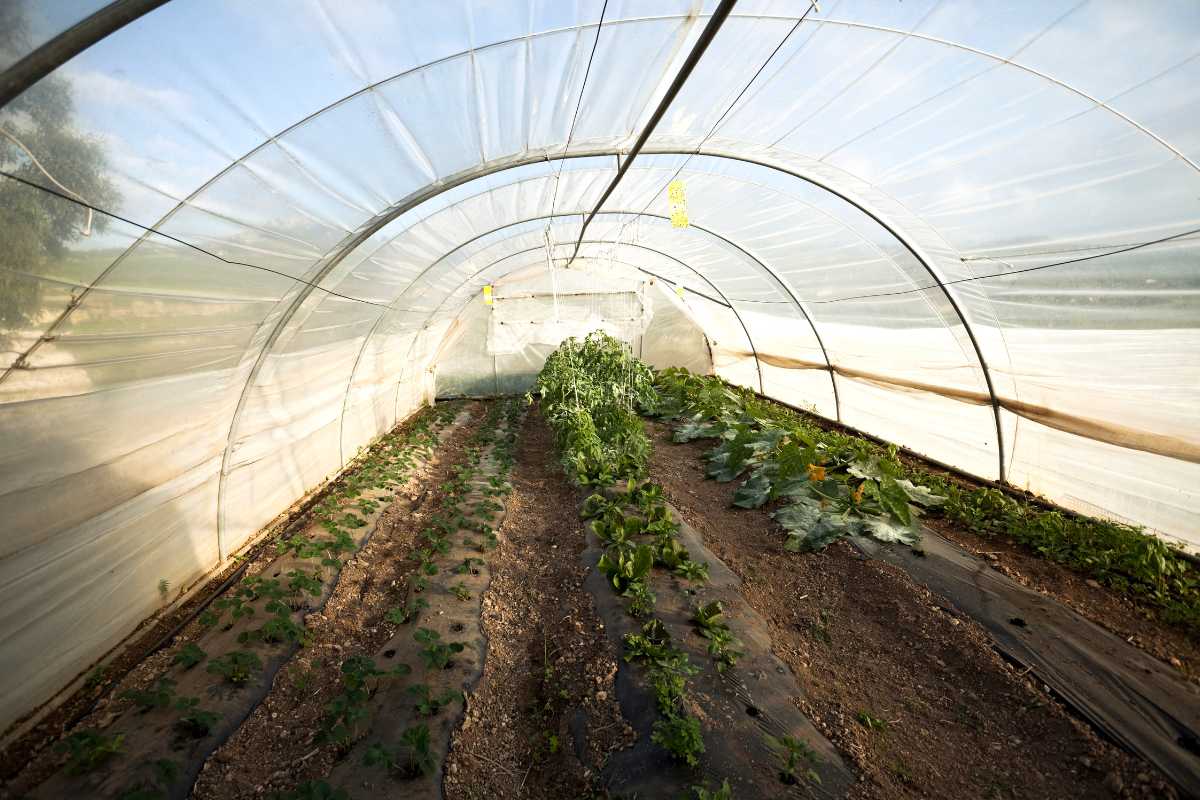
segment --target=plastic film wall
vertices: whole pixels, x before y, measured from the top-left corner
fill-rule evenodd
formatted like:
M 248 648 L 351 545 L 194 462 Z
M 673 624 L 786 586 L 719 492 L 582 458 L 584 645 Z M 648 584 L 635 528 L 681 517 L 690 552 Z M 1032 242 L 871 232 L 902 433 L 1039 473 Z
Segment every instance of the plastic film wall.
M 486 366 L 501 390 L 525 386 L 566 321 L 626 320 L 637 296 L 640 347 L 655 362 L 693 365 L 981 476 L 1029 489 L 1070 508 L 1139 524 L 1173 541 L 1200 546 L 1200 8 L 1193 2 L 907 0 L 903 2 L 741 0 L 633 161 L 625 160 L 718 4 L 713 0 L 555 0 L 379 2 L 171 0 L 112 30 L 13 95 L 0 110 L 0 664 L 0 724 L 15 721 L 81 673 L 140 623 L 247 545 L 265 525 L 438 391 L 459 392 Z M 88 20 L 112 10 L 102 2 L 45 3 L 17 0 L 0 7 L 0 89 Z M 539 331 L 489 355 L 496 313 Z M 481 287 L 506 285 L 540 299 L 482 308 Z M 675 179 L 685 187 L 689 226 L 673 227 L 667 187 Z M 551 264 L 581 299 L 544 303 Z M 623 162 L 629 171 L 600 207 L 596 207 Z

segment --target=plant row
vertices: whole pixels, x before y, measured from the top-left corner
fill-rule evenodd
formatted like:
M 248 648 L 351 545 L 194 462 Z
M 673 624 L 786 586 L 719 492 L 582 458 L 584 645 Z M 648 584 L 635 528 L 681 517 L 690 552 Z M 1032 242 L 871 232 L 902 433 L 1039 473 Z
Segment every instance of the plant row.
M 405 598 L 385 614 L 385 621 L 399 630 L 411 625 L 413 649 L 420 665 L 398 663 L 385 670 L 368 654 L 351 655 L 341 665 L 341 691 L 328 702 L 318 741 L 334 745 L 345 756 L 371 727 L 371 702 L 386 688 L 391 696 L 398 694 L 394 679 L 413 676 L 419 666 L 420 679 L 403 687 L 403 695 L 411 706 L 406 713 L 393 709 L 390 714 L 410 713 L 418 720 L 431 720 L 465 699 L 462 690 L 445 686 L 439 675 L 454 666 L 454 659 L 466 647 L 460 642 L 444 641 L 437 631 L 418 624 L 431 605 L 424 597 L 433 581 L 446 582 L 452 595 L 462 602 L 473 598 L 459 576 L 474 572 L 485 563 L 483 557 L 498 544 L 496 532 L 488 522 L 503 508 L 502 500 L 511 490 L 506 480 L 514 461 L 516 423 L 523 410 L 514 398 L 493 403 L 465 448 L 462 462 L 452 467 L 450 477 L 439 486 L 441 500 L 418 536 L 418 545 L 411 556 L 417 565 L 408 582 Z M 405 728 L 394 742 L 375 741 L 357 751 L 363 767 L 382 767 L 393 779 L 410 780 L 433 774 L 442 759 L 427 722 L 421 721 Z M 276 798 L 347 798 L 349 793 L 324 781 L 310 781 Z M 443 556 L 464 545 L 475 553 L 450 567 Z M 461 535 L 462 541 L 453 542 L 454 534 Z
M 122 799 L 167 797 L 183 768 L 176 760 L 161 757 L 213 734 L 224 715 L 202 705 L 201 697 L 177 693 L 178 684 L 184 682 L 204 696 L 216 696 L 245 687 L 265 670 L 259 646 L 307 644 L 307 631 L 296 615 L 306 604 L 306 597 L 320 597 L 326 590 L 326 572 L 336 573 L 346 555 L 359 547 L 352 533 L 369 524 L 364 517 L 379 509 L 380 493 L 404 483 L 421 460 L 430 456 L 441 431 L 461 409 L 455 404 L 418 415 L 404 430 L 391 432 L 355 462 L 314 507 L 311 514 L 325 533 L 308 537 L 298 533 L 276 543 L 280 557 L 297 566 L 279 577 L 266 577 L 267 571 L 241 579 L 197 618 L 204 632 L 198 641 L 187 642 L 175 652 L 168 669 L 176 676 L 161 674 L 149 688 L 126 691 L 119 698 L 128 702 L 130 710 L 114 727 L 145 728 L 142 716 L 155 712 L 175 715 L 173 740 L 149 743 L 149 756 L 140 745 L 129 751 L 130 734 L 90 728 L 74 732 L 55 747 L 66 756 L 63 774 L 73 777 L 89 774 L 122 754 L 145 759 L 132 783 L 119 790 Z M 211 640 L 217 642 L 237 625 L 242 628 L 236 637 L 238 648 L 211 655 L 201 646 Z M 368 499 L 364 494 L 374 490 L 376 499 Z M 262 614 L 262 624 L 253 625 Z
M 895 445 L 882 446 L 866 438 L 823 427 L 813 418 L 717 378 L 696 375 L 674 367 L 656 374 L 657 400 L 647 405 L 652 416 L 678 422 L 673 436 L 677 442 L 700 437 L 720 438 L 718 446 L 709 452 L 709 475 L 718 480 L 733 480 L 745 473 L 750 475 L 735 494 L 735 504 L 753 508 L 781 498 L 787 502 L 774 516 L 788 532 L 790 548 L 815 549 L 851 531 L 916 544 L 916 513 L 925 509 L 982 536 L 1004 536 L 1157 609 L 1164 620 L 1200 631 L 1200 574 L 1194 566 L 1159 538 L 1129 525 L 1062 512 L 1009 494 L 994 487 L 973 486 L 944 473 L 934 472 L 900 459 Z
M 614 592 L 626 599 L 627 614 L 644 621 L 637 632 L 624 636 L 625 661 L 641 665 L 655 697 L 658 719 L 653 723 L 651 738 L 674 758 L 694 769 L 705 751 L 700 723 L 686 708 L 687 680 L 699 670 L 673 640 L 665 624 L 654 614 L 656 599 L 648 581 L 653 567 L 662 568 L 687 581 L 702 582 L 708 579 L 708 563 L 693 561 L 678 539 L 679 526 L 665 502 L 661 486 L 644 481 L 651 447 L 639 414 L 655 401 L 652 369 L 634 357 L 623 343 L 597 330 L 581 341 L 569 338 L 549 357 L 537 380 L 541 412 L 555 435 L 563 467 L 575 484 L 600 489 L 585 500 L 581 513 L 605 548 L 596 566 Z M 695 610 L 696 629 L 710 641 L 708 650 L 719 670 L 725 670 L 742 654 L 723 619 L 719 602 Z M 703 787 L 693 787 L 699 797 L 731 798 L 727 783 L 713 794 Z

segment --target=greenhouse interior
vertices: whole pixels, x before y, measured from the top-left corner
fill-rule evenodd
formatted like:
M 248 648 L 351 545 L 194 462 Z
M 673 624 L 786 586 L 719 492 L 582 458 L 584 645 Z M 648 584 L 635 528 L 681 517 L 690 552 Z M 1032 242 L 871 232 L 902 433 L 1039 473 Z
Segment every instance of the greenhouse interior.
M 0 2 L 0 798 L 1055 798 L 1200 798 L 1200 5 L 1192 0 L 41 0 Z

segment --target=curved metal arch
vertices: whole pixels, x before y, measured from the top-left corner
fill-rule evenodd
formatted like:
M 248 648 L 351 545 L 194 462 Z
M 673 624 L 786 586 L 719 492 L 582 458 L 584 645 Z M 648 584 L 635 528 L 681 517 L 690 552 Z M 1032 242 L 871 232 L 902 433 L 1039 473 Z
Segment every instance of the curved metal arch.
M 727 307 L 734 315 L 743 331 L 755 362 L 760 394 L 765 394 L 761 367 L 756 346 L 740 314 L 720 289 L 702 273 L 678 258 L 667 253 L 639 243 L 625 242 L 618 245 L 646 250 L 674 262 L 695 275 L 707 285 L 719 296 L 719 300 L 694 290 L 688 290 L 709 301 Z M 343 400 L 339 429 L 339 453 L 344 463 L 344 423 L 348 408 L 348 404 L 358 366 L 369 342 L 388 312 L 386 309 L 376 320 L 360 347 L 350 374 Z M 490 263 L 483 271 L 508 258 L 542 249 L 541 245 L 504 256 Z M 671 285 L 677 285 L 674 281 L 627 262 L 622 262 L 642 272 Z M 611 244 L 606 240 L 584 240 L 581 244 Z M 399 391 L 399 379 L 393 408 L 398 409 Z M 409 348 L 409 356 L 416 340 Z
M 632 247 L 648 251 L 668 259 L 694 274 L 720 296 L 719 301 L 695 290 L 688 290 L 708 300 L 729 308 L 734 315 L 743 331 L 755 362 L 760 394 L 765 394 L 761 366 L 757 350 L 749 331 L 737 309 L 719 287 L 701 272 L 682 260 L 668 253 L 639 243 L 627 242 L 617 242 L 618 246 Z M 542 245 L 509 254 L 493 261 L 471 274 L 446 295 L 436 308 L 430 313 L 430 317 L 436 315 L 455 294 L 464 286 L 479 275 L 505 260 L 522 254 L 543 249 Z M 678 285 L 673 281 L 636 265 L 628 264 L 639 271 L 672 285 Z M 584 239 L 579 244 L 614 244 L 610 240 L 599 239 Z M 408 351 L 410 357 L 415 341 Z M 399 394 L 399 383 L 397 389 L 397 406 Z
M 754 360 L 759 381 L 759 393 L 764 394 L 762 371 L 757 349 L 747 327 L 737 310 L 720 289 L 709 279 L 699 271 L 685 262 L 669 254 L 647 246 L 635 243 L 618 243 L 619 246 L 637 247 L 662 256 L 678 264 L 693 273 L 717 293 L 722 300 L 718 303 L 730 309 L 744 332 Z M 430 313 L 429 317 L 436 315 L 459 290 L 477 277 L 503 261 L 518 255 L 543 249 L 542 245 L 505 255 L 491 262 L 465 278 L 450 292 L 446 295 L 435 309 Z M 677 285 L 672 281 L 643 268 L 628 264 L 639 271 L 671 284 Z M 590 244 L 613 244 L 610 240 L 592 239 L 579 241 L 579 245 Z M 398 413 L 399 392 L 401 380 L 397 380 L 395 407 Z M 416 341 L 415 337 L 407 352 L 409 359 Z M 695 293 L 713 302 L 714 299 L 700 293 Z
M 824 358 L 830 378 L 834 398 L 836 419 L 841 422 L 840 401 L 836 380 L 836 372 L 814 322 L 798 299 L 782 279 L 768 266 L 748 251 L 726 237 L 706 227 L 691 223 L 690 227 L 722 242 L 738 251 L 774 283 L 800 312 L 812 331 Z M 444 253 L 422 270 L 390 304 L 394 308 L 420 280 L 448 257 L 474 242 L 492 234 L 515 226 L 543 220 L 578 216 L 581 212 L 540 215 L 505 224 L 470 237 Z M 642 212 L 640 216 L 669 221 L 667 216 Z M 636 213 L 631 211 L 621 212 L 606 210 L 599 213 L 603 215 Z M 758 365 L 757 350 L 754 357 Z M 761 377 L 761 365 L 759 371 Z
M 1008 65 L 1056 85 L 1114 115 L 1164 147 L 1194 170 L 1200 173 L 1200 166 L 1172 144 L 1143 125 L 1099 98 L 1073 85 L 1035 68 L 991 52 L 936 36 L 884 26 L 844 20 L 811 18 L 809 22 L 819 25 L 829 25 L 882 32 L 920 40 L 964 51 L 994 61 L 999 65 Z M 793 128 L 779 140 L 786 138 L 797 128 Z
M 367 221 L 355 232 L 345 238 L 312 273 L 288 308 L 277 320 L 271 333 L 260 350 L 244 385 L 231 420 L 218 483 L 218 541 L 220 551 L 224 559 L 224 498 L 228 476 L 228 465 L 238 424 L 247 397 L 272 347 L 293 315 L 322 280 L 355 249 L 389 223 L 411 209 L 467 182 L 508 170 L 540 162 L 620 155 L 620 149 L 603 148 L 549 156 L 545 154 L 529 155 L 522 159 L 491 162 L 487 165 L 471 167 L 412 193 L 396 205 Z M 642 153 L 657 155 L 696 155 L 727 159 L 756 165 L 786 174 L 833 194 L 865 214 L 894 237 L 927 272 L 954 309 L 974 349 L 988 389 L 996 425 L 1000 483 L 1006 482 L 1002 419 L 989 368 L 969 322 L 949 289 L 917 246 L 865 204 L 817 179 L 763 160 L 715 148 L 693 151 L 667 147 L 646 147 Z

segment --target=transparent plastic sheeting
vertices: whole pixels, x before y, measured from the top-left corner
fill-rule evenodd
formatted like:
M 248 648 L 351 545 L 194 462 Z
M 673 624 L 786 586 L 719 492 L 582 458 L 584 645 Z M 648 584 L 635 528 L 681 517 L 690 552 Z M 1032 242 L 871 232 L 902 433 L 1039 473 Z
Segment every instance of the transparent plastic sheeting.
M 509 354 L 488 356 L 478 294 L 484 283 L 570 261 L 584 214 L 594 207 L 716 7 L 715 0 L 346 3 L 282 0 L 225 4 L 172 0 L 84 50 L 0 110 L 0 623 L 0 724 L 17 719 L 85 669 L 142 621 L 247 544 L 264 525 L 435 393 L 436 384 L 490 364 L 498 391 L 524 387 L 552 346 L 535 340 Z M 1200 547 L 1200 270 L 1200 19 L 1196 2 L 906 0 L 902 3 L 823 2 L 817 11 L 796 0 L 741 0 L 580 244 L 575 266 L 637 272 L 655 311 L 639 342 L 648 357 L 705 365 L 730 379 L 990 479 L 1001 478 L 1072 508 L 1143 525 L 1167 538 Z M 15 1 L 0 11 L 0 69 L 12 65 L 101 7 L 101 3 Z M 671 228 L 665 186 L 680 171 L 691 227 Z M 669 328 L 690 332 L 677 352 Z
M 599 329 L 628 343 L 636 355 L 657 366 L 686 366 L 704 375 L 712 372 L 712 361 L 702 328 L 687 310 L 687 303 L 666 290 L 664 285 L 624 264 L 608 259 L 578 258 L 569 269 L 557 269 L 552 277 L 541 262 L 508 274 L 494 283 L 490 306 L 479 291 L 455 319 L 455 331 L 446 339 L 449 346 L 437 359 L 436 385 L 438 397 L 482 396 L 530 390 L 549 353 L 567 336 L 581 338 Z

